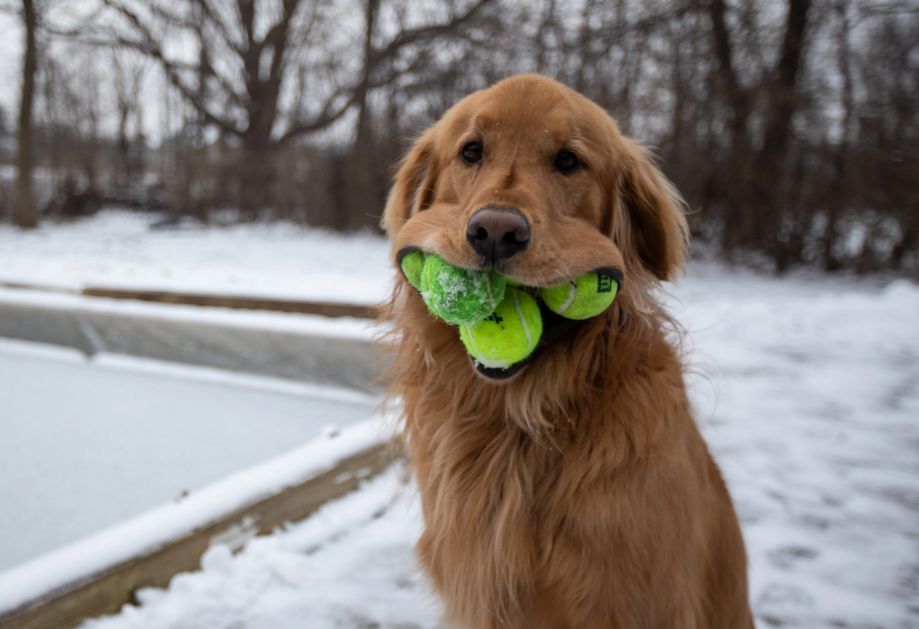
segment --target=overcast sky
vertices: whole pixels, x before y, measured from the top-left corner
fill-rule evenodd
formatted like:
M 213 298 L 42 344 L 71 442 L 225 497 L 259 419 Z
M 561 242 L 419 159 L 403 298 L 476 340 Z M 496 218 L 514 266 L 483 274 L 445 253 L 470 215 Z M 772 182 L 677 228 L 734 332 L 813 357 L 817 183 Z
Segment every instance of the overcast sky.
M 21 63 L 22 31 L 21 25 L 16 17 L 0 13 L 0 103 L 8 122 L 16 118 L 18 109 Z

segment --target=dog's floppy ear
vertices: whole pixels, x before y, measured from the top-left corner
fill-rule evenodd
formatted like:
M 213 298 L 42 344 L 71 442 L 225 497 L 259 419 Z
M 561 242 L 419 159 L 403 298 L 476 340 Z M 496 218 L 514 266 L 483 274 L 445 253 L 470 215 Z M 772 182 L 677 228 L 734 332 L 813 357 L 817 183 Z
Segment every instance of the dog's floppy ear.
M 388 198 L 381 225 L 390 237 L 394 236 L 411 216 L 430 206 L 433 200 L 434 186 L 436 182 L 437 162 L 434 152 L 434 127 L 420 138 L 406 156 L 402 159 L 394 179 L 394 183 Z
M 683 263 L 688 247 L 688 227 L 684 214 L 684 202 L 674 187 L 652 162 L 647 150 L 635 142 L 626 138 L 620 138 L 622 151 L 620 167 L 624 169 L 619 187 L 613 229 L 613 238 L 629 261 L 638 261 L 659 280 L 672 280 L 683 267 Z

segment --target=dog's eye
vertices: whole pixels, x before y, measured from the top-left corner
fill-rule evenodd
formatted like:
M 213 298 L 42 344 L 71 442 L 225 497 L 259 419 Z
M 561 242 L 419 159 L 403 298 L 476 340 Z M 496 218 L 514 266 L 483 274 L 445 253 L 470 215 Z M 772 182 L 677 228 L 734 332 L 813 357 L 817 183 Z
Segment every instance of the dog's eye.
M 572 172 L 580 166 L 581 162 L 575 154 L 569 151 L 561 151 L 556 157 L 554 164 L 555 168 L 560 172 L 564 174 Z
M 474 164 L 481 161 L 483 153 L 483 148 L 481 144 L 477 142 L 470 142 L 465 145 L 461 151 L 461 155 L 464 161 L 469 164 Z

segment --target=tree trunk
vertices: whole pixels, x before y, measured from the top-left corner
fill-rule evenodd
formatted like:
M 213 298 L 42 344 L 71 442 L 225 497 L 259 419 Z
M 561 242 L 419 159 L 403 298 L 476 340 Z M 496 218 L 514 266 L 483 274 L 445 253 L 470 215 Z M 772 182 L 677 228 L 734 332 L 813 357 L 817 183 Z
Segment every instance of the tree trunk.
M 26 31 L 21 99 L 19 121 L 18 150 L 17 223 L 22 228 L 36 228 L 39 224 L 32 193 L 32 114 L 37 62 L 36 40 L 37 18 L 34 5 L 32 0 L 23 0 L 23 17 Z
M 728 252 L 751 243 L 747 242 L 750 222 L 749 209 L 744 201 L 750 178 L 750 140 L 747 127 L 750 110 L 750 96 L 740 84 L 735 65 L 733 48 L 725 17 L 726 8 L 724 0 L 712 0 L 709 5 L 715 56 L 718 61 L 718 72 L 732 116 L 729 153 L 721 177 L 725 187 L 724 194 L 727 206 L 724 213 L 724 250 Z
M 725 16 L 725 0 L 712 0 L 709 5 L 715 53 L 719 64 L 719 73 L 733 116 L 729 157 L 723 171 L 727 204 L 725 215 L 724 247 L 727 252 L 739 248 L 757 249 L 764 247 L 782 267 L 788 256 L 779 256 L 778 249 L 781 245 L 776 237 L 781 224 L 785 197 L 785 176 L 792 120 L 797 107 L 798 95 L 796 83 L 803 53 L 808 14 L 812 0 L 789 0 L 785 31 L 779 60 L 768 85 L 769 95 L 762 149 L 754 155 L 747 125 L 750 114 L 750 94 L 740 84 Z
M 377 62 L 376 55 L 373 45 L 373 37 L 378 12 L 381 0 L 366 0 L 365 15 L 364 65 L 361 82 L 356 89 L 355 100 L 358 116 L 355 146 L 360 150 L 367 146 L 372 139 L 371 117 L 368 111 L 368 102 L 370 75 Z
M 798 92 L 796 83 L 804 47 L 808 13 L 812 0 L 790 0 L 782 53 L 775 71 L 775 77 L 770 90 L 769 110 L 767 115 L 763 147 L 757 159 L 756 180 L 752 197 L 754 204 L 754 236 L 765 239 L 767 248 L 779 263 L 780 272 L 791 259 L 777 251 L 784 246 L 775 237 L 781 227 L 786 197 L 786 171 L 792 120 L 798 105 Z
M 336 162 L 345 187 L 339 198 L 340 204 L 336 209 L 337 229 L 358 229 L 367 226 L 367 215 L 382 215 L 385 190 L 379 186 L 377 145 L 373 133 L 373 119 L 369 104 L 371 76 L 379 61 L 373 42 L 381 0 L 366 0 L 364 17 L 365 29 L 363 52 L 364 64 L 361 80 L 354 92 L 354 103 L 357 110 L 357 118 L 355 139 L 347 155 Z
M 840 30 L 838 35 L 839 57 L 839 70 L 843 80 L 842 104 L 843 108 L 842 131 L 837 154 L 833 160 L 834 178 L 829 196 L 830 201 L 826 210 L 827 216 L 827 223 L 823 237 L 822 264 L 825 271 L 836 271 L 842 268 L 842 262 L 833 254 L 836 243 L 845 237 L 839 226 L 841 209 L 849 199 L 853 198 L 849 169 L 849 158 L 850 132 L 854 108 L 853 87 L 849 47 L 850 22 L 848 12 L 848 3 L 839 3 L 836 8 L 840 16 Z

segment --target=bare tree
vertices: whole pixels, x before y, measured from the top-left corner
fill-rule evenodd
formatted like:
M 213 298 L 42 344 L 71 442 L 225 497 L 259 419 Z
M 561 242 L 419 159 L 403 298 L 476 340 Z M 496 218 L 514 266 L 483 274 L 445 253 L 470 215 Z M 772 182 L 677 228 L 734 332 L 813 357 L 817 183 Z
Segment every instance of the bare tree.
M 406 47 L 440 37 L 472 18 L 489 0 L 480 0 L 442 22 L 403 30 L 379 48 L 372 45 L 373 29 L 381 0 L 365 0 L 366 32 L 371 33 L 363 42 L 364 59 L 356 77 L 349 78 L 332 57 L 340 51 L 329 48 L 327 5 L 316 0 L 284 0 L 275 4 L 253 0 L 238 0 L 234 5 L 214 3 L 210 0 L 195 0 L 179 7 L 150 0 L 102 0 L 123 20 L 116 28 L 106 27 L 111 43 L 132 48 L 158 61 L 173 85 L 202 113 L 205 121 L 238 138 L 246 147 L 260 151 L 327 128 L 343 117 L 352 106 L 364 104 L 367 92 L 387 81 L 372 77 Z M 313 86 L 313 97 L 322 102 L 312 116 L 305 109 L 283 113 L 280 97 L 285 91 L 285 84 L 301 77 L 304 60 L 322 62 L 310 68 L 317 75 L 323 75 L 331 85 Z M 199 64 L 167 53 L 168 27 L 193 33 L 201 49 Z M 210 79 L 207 91 L 198 83 L 203 77 Z
M 556 0 L 344 0 L 90 0 L 81 4 L 35 0 L 40 31 L 35 115 L 19 132 L 33 134 L 34 161 L 52 167 L 50 183 L 91 181 L 104 195 L 108 181 L 158 181 L 171 209 L 206 220 L 213 209 L 238 209 L 241 219 L 283 217 L 345 230 L 374 225 L 385 197 L 391 164 L 417 133 L 462 96 L 511 74 L 538 70 L 584 93 L 614 115 L 626 132 L 659 149 L 661 165 L 694 207 L 691 226 L 698 239 L 734 258 L 758 251 L 780 270 L 799 263 L 820 263 L 827 269 L 919 268 L 919 201 L 912 183 L 919 175 L 919 13 L 909 3 L 866 0 L 635 0 L 560 2 Z M 149 148 L 144 166 L 129 157 L 142 152 L 141 104 L 160 99 L 161 146 Z M 89 80 L 82 57 L 100 65 Z M 18 7 L 20 0 L 0 0 L 0 8 Z M 48 189 L 35 187 L 36 198 L 48 198 Z
M 405 51 L 451 35 L 472 19 L 489 0 L 478 0 L 461 9 L 451 8 L 443 20 L 425 22 L 409 27 L 403 22 L 407 7 L 393 7 L 402 28 L 389 35 L 377 27 L 382 0 L 360 0 L 365 17 L 363 35 L 358 46 L 331 30 L 339 25 L 344 9 L 315 0 L 282 0 L 276 3 L 252 0 L 237 0 L 234 4 L 200 0 L 182 4 L 164 3 L 153 0 L 102 0 L 109 13 L 96 28 L 95 42 L 130 48 L 156 61 L 171 83 L 200 115 L 200 126 L 214 126 L 222 135 L 237 139 L 241 147 L 241 166 L 239 172 L 239 204 L 251 219 L 261 207 L 271 204 L 269 192 L 275 179 L 274 162 L 279 150 L 294 141 L 331 128 L 353 111 L 357 117 L 355 146 L 365 146 L 371 132 L 368 100 L 372 91 L 382 88 L 416 66 L 398 63 Z M 198 45 L 197 59 L 170 51 L 170 40 L 179 33 L 187 33 Z M 364 53 L 356 58 L 344 52 L 355 48 Z

